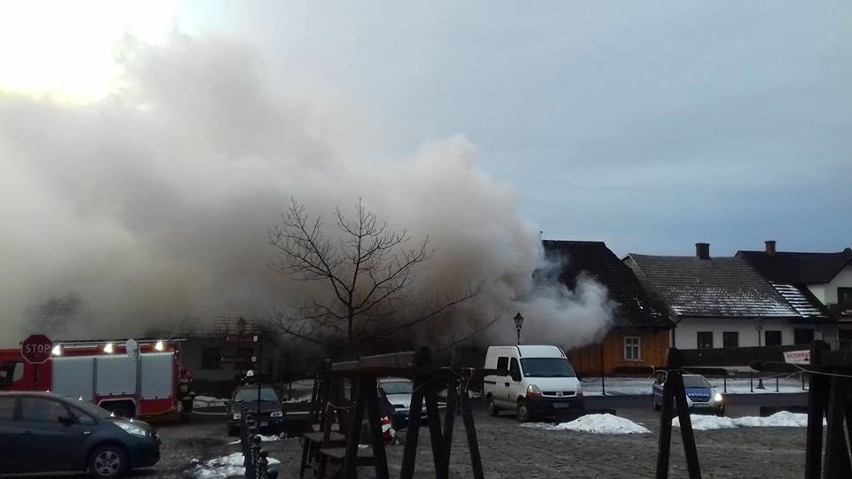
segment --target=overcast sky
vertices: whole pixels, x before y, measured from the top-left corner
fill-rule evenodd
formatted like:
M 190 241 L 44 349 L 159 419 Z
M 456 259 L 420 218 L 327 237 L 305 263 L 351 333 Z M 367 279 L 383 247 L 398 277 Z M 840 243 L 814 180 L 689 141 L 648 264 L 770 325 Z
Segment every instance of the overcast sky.
M 0 218 L 4 219 L 0 250 L 0 324 L 26 323 L 47 300 L 73 295 L 84 300 L 82 314 L 121 329 L 147 318 L 181 318 L 204 309 L 261 314 L 281 304 L 283 291 L 299 301 L 316 293 L 271 272 L 267 230 L 294 196 L 313 214 L 328 214 L 359 199 L 394 228 L 407 228 L 415 241 L 428 238 L 436 253 L 418 274 L 417 292 L 438 295 L 468 283 L 487 288 L 462 315 L 469 325 L 483 324 L 496 314 L 507 320 L 503 333 L 513 333 L 509 318 L 521 309 L 532 317 L 563 319 L 564 343 L 589 341 L 606 328 L 610 317 L 606 295 L 594 286 L 534 293 L 529 278 L 541 265 L 539 239 L 604 240 L 615 253 L 692 255 L 695 242 L 710 242 L 712 256 L 729 256 L 739 249 L 762 249 L 764 240 L 777 239 L 779 251 L 837 251 L 852 244 L 852 51 L 851 2 L 667 2 L 327 1 L 31 0 L 0 3 Z
M 546 239 L 605 240 L 616 253 L 693 254 L 695 242 L 710 242 L 712 254 L 729 255 L 740 249 L 761 249 L 765 239 L 777 239 L 779 250 L 832 251 L 852 244 L 852 199 L 852 63 L 852 4 L 846 1 L 700 2 L 685 1 L 531 2 L 283 2 L 269 0 L 248 8 L 244 2 L 197 2 L 182 6 L 179 24 L 187 31 L 227 32 L 255 43 L 284 68 L 308 68 L 378 121 L 395 152 L 406 152 L 423 140 L 464 133 L 479 150 L 479 165 L 497 181 L 511 183 L 520 192 L 522 213 L 538 224 Z

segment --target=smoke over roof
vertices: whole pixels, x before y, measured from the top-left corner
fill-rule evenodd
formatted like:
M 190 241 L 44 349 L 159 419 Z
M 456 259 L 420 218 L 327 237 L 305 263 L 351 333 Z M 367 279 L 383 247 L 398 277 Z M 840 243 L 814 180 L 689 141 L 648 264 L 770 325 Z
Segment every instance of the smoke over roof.
M 403 159 L 383 153 L 382 134 L 338 92 L 299 80 L 299 71 L 285 78 L 274 75 L 260 57 L 244 46 L 221 39 L 175 35 L 165 46 L 154 47 L 130 41 L 124 46 L 125 83 L 119 91 L 96 104 L 76 105 L 0 93 L 0 215 L 5 223 L 0 238 L 0 325 L 4 346 L 13 346 L 27 334 L 43 327 L 46 315 L 71 319 L 77 337 L 88 330 L 92 337 L 125 337 L 208 310 L 260 317 L 286 302 L 316 292 L 303 283 L 292 283 L 268 267 L 274 255 L 265 233 L 294 196 L 313 213 L 330 214 L 337 205 L 344 211 L 359 199 L 392 227 L 409 229 L 415 241 L 428 235 L 435 255 L 418 274 L 418 293 L 438 293 L 473 283 L 484 285 L 485 292 L 455 314 L 461 331 L 503 315 L 503 319 L 485 332 L 488 341 L 513 341 L 512 317 L 519 309 L 527 319 L 524 336 L 528 342 L 559 340 L 565 347 L 593 339 L 607 326 L 611 309 L 604 288 L 589 280 L 571 293 L 558 284 L 534 294 L 530 277 L 543 256 L 536 226 L 518 215 L 516 191 L 510 185 L 497 183 L 476 165 L 477 149 L 462 135 L 425 142 Z

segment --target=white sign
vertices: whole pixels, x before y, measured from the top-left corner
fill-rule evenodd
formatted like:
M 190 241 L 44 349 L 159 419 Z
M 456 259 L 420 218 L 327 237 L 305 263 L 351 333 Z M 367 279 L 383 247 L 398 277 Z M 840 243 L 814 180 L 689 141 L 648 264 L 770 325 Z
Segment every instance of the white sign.
M 784 358 L 786 363 L 795 364 L 810 364 L 810 350 L 801 350 L 797 351 L 788 351 L 784 352 Z

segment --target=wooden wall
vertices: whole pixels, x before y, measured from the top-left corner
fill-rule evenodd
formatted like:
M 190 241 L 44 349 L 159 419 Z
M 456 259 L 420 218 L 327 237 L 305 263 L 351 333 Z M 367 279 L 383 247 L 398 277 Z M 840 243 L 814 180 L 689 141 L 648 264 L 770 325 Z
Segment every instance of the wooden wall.
M 609 332 L 600 344 L 591 345 L 569 351 L 568 355 L 579 375 L 586 376 L 613 375 L 615 368 L 647 368 L 650 373 L 651 367 L 659 369 L 665 367 L 669 345 L 669 330 L 652 330 L 648 329 L 626 330 L 617 329 Z M 624 359 L 624 336 L 637 336 L 641 338 L 641 361 L 628 361 Z

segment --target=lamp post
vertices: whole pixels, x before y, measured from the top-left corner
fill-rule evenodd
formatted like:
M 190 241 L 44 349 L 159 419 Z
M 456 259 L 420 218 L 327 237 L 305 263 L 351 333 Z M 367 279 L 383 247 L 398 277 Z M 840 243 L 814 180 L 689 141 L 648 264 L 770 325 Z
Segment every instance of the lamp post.
M 762 332 L 764 325 L 764 318 L 758 317 L 756 319 L 755 326 L 757 330 L 758 334 L 758 344 L 759 350 L 758 354 L 762 356 Z M 759 376 L 759 380 L 758 384 L 756 388 L 762 390 L 766 389 L 765 388 L 762 381 L 762 376 Z
M 520 335 L 523 324 L 524 318 L 519 311 L 513 318 L 515 325 L 517 333 L 517 343 L 519 346 L 520 342 Z

